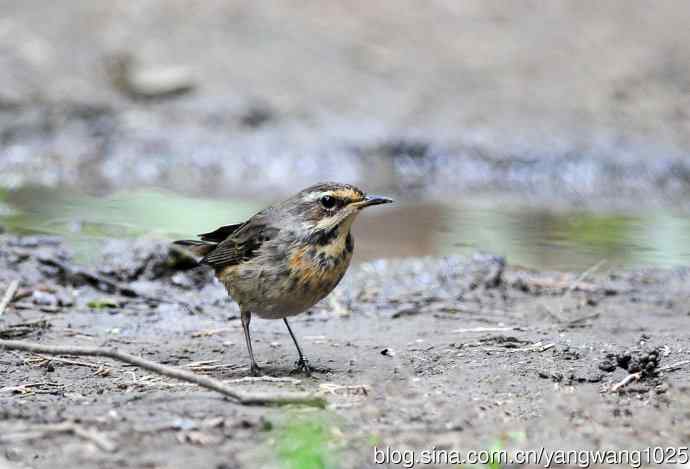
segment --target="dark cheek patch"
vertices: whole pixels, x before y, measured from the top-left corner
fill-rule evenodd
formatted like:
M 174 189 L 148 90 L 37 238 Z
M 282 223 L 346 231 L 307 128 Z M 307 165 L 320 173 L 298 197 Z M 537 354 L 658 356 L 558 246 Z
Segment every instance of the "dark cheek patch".
M 306 243 L 311 245 L 315 245 L 324 246 L 329 244 L 338 236 L 339 230 L 337 226 L 329 230 L 317 230 L 309 234 L 305 239 Z
M 352 253 L 354 248 L 354 241 L 352 236 L 351 233 L 348 233 L 346 240 L 346 250 L 348 253 Z

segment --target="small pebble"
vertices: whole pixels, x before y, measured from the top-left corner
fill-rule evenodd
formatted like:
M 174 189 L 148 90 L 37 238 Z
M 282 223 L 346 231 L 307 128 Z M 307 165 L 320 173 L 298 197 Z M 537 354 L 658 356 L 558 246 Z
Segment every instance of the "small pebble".
M 598 368 L 603 371 L 607 372 L 611 372 L 615 371 L 616 367 L 617 367 L 615 363 L 607 359 L 608 360 L 604 360 L 599 364 Z
M 392 357 L 395 356 L 395 352 L 392 349 L 388 348 L 384 348 L 380 353 L 382 354 L 380 355 Z
M 37 305 L 58 306 L 58 298 L 54 294 L 46 292 L 39 290 L 34 290 L 32 297 L 33 303 Z

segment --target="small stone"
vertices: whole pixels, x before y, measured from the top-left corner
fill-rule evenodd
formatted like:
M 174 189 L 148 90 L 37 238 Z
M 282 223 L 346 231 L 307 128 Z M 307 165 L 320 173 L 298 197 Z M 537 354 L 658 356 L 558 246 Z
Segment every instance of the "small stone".
M 59 291 L 56 295 L 59 305 L 63 307 L 69 307 L 74 305 L 74 299 L 72 294 L 65 291 Z
M 256 103 L 248 108 L 243 114 L 240 119 L 240 122 L 243 126 L 251 128 L 257 128 L 270 121 L 275 117 L 275 114 L 271 108 L 264 104 Z
M 384 348 L 380 353 L 382 354 L 380 355 L 392 357 L 395 356 L 395 352 L 390 348 Z
M 623 352 L 617 356 L 617 362 L 618 366 L 624 369 L 628 369 L 628 366 L 631 360 L 632 356 L 630 352 Z
M 58 299 L 54 294 L 38 290 L 34 290 L 32 296 L 32 300 L 34 304 L 44 306 L 58 306 Z
M 22 451 L 20 448 L 16 447 L 7 447 L 4 451 L 4 455 L 7 460 L 11 462 L 17 462 L 21 461 L 22 457 Z
M 617 366 L 612 360 L 606 359 L 599 363 L 598 368 L 603 371 L 608 372 L 614 372 Z
M 631 373 L 636 373 L 641 371 L 641 367 L 639 361 L 637 360 L 631 360 L 631 361 L 628 365 L 627 370 Z
M 131 54 L 122 53 L 113 55 L 109 61 L 108 71 L 113 86 L 124 94 L 136 99 L 157 98 L 176 96 L 188 93 L 194 90 L 196 86 L 196 80 L 189 67 L 181 66 L 145 66 L 139 63 Z

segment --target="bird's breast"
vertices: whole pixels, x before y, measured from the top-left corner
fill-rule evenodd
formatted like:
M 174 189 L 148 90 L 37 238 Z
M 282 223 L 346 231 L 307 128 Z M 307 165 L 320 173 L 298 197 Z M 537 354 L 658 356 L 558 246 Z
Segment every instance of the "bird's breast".
M 326 244 L 299 242 L 293 244 L 288 248 L 284 244 L 266 247 L 261 256 L 248 262 L 227 269 L 218 275 L 233 298 L 244 308 L 253 312 L 262 317 L 270 318 L 283 317 L 304 312 L 330 293 L 342 279 L 350 264 L 354 246 L 352 237 L 348 232 Z
M 350 264 L 353 251 L 353 242 L 352 237 L 348 232 L 346 236 L 336 238 L 330 243 L 324 245 L 316 244 L 304 244 L 294 249 L 288 260 L 288 269 L 291 278 L 295 283 L 295 287 L 307 294 L 311 292 L 320 299 L 330 292 L 339 283 Z

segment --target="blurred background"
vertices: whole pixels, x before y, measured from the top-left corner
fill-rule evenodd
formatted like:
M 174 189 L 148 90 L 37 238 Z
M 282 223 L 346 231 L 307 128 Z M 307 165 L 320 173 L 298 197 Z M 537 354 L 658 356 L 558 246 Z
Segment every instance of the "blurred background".
M 482 250 L 507 256 L 508 263 L 553 270 L 583 270 L 604 261 L 608 266 L 689 265 L 690 257 L 690 3 L 679 1 L 491 1 L 487 0 L 282 2 L 147 0 L 126 2 L 0 0 L 0 227 L 10 233 L 45 233 L 65 236 L 86 263 L 94 256 L 102 239 L 145 237 L 174 239 L 242 220 L 264 206 L 323 179 L 349 182 L 399 199 L 397 207 L 374 210 L 356 225 L 359 261 L 383 257 L 462 254 Z

